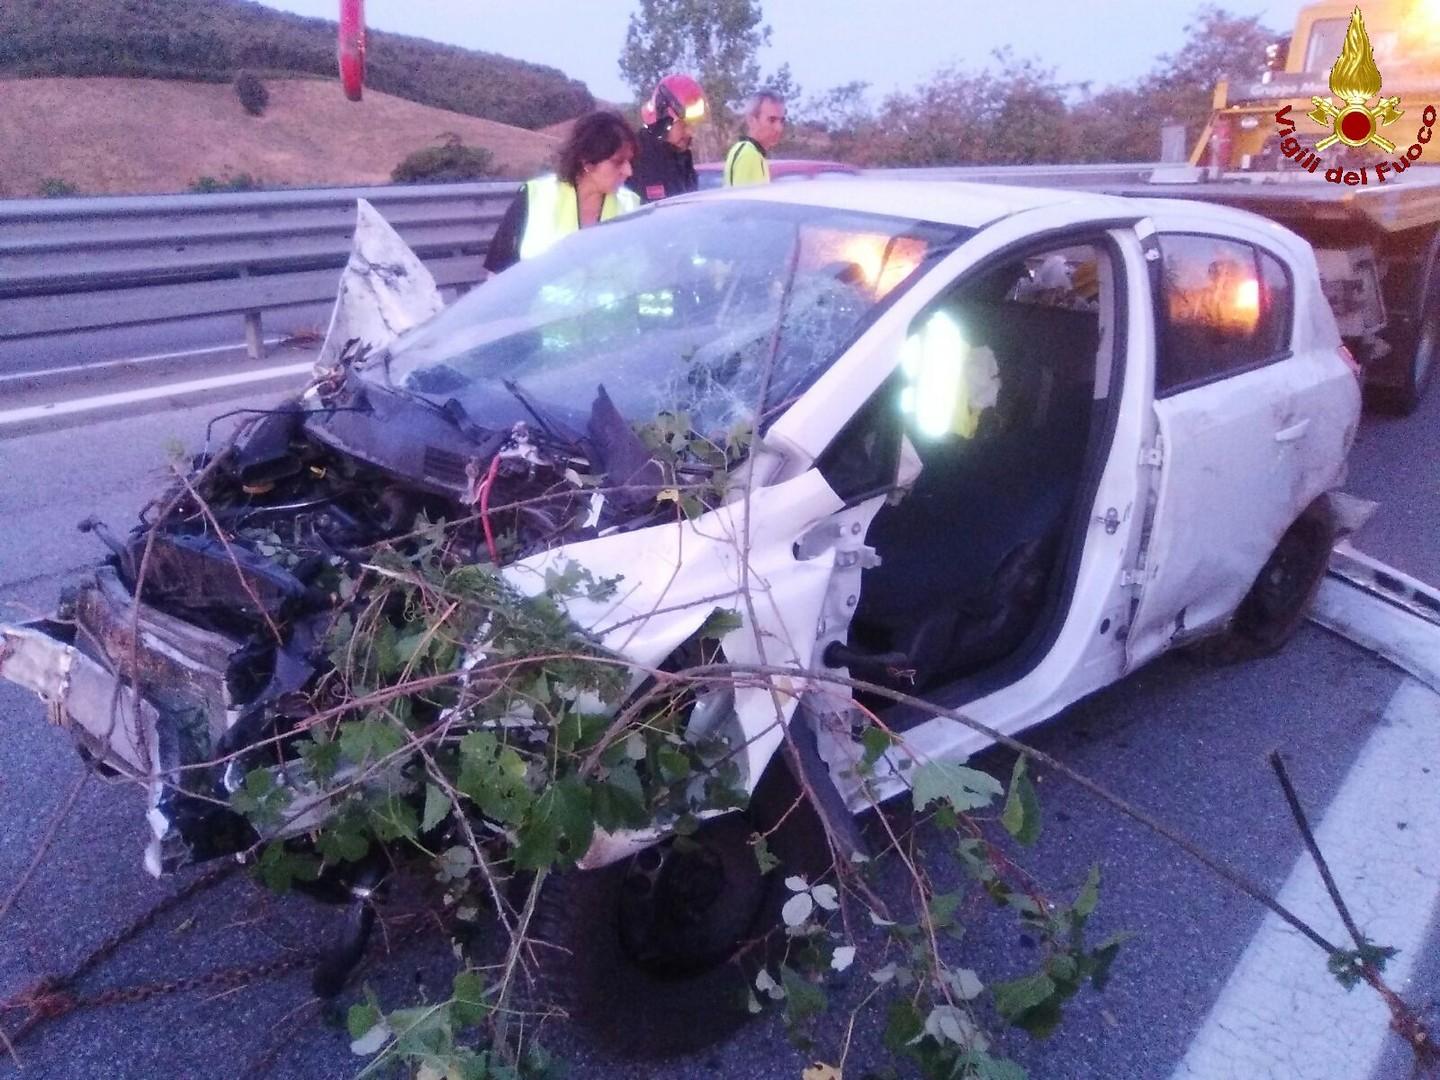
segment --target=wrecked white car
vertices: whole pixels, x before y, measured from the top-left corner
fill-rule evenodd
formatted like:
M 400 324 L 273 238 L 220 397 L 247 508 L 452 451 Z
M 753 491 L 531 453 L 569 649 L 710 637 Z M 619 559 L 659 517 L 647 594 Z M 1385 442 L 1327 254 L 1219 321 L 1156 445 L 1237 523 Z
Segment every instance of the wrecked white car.
M 667 919 L 663 859 L 638 855 L 697 801 L 694 777 L 706 768 L 739 797 L 759 786 L 789 729 L 832 838 L 846 831 L 837 816 L 907 788 L 900 754 L 866 755 L 842 675 L 958 708 L 1006 734 L 1031 726 L 1178 644 L 1232 656 L 1273 651 L 1296 628 L 1324 571 L 1336 526 L 1330 503 L 1359 419 L 1360 394 L 1306 242 L 1262 218 L 1214 206 L 993 187 L 863 181 L 738 190 L 672 201 L 577 235 L 492 280 L 392 342 L 358 342 L 294 404 L 254 419 L 226 452 L 208 455 L 128 538 L 105 534 L 113 554 L 47 621 L 3 627 L 0 674 L 37 692 L 96 765 L 149 780 L 152 870 L 251 848 L 267 830 L 260 810 L 275 789 L 289 787 L 286 819 L 270 832 L 303 843 L 340 804 L 324 783 L 383 759 L 364 779 L 410 809 L 392 822 L 399 838 L 434 826 L 431 801 L 453 795 L 405 741 L 447 731 L 435 751 L 487 755 L 497 779 L 454 782 L 497 835 L 535 774 L 507 749 L 568 724 L 561 752 L 593 744 L 616 789 L 545 853 L 591 868 L 624 862 L 644 878 L 642 905 L 617 900 L 614 918 L 652 926 Z M 793 672 L 688 694 L 667 735 L 686 763 L 632 743 L 610 755 L 601 733 L 660 672 L 717 664 Z M 984 744 L 972 729 L 867 692 L 859 703 L 904 736 L 911 757 L 958 761 Z M 497 705 L 493 673 L 561 639 L 621 672 L 604 687 L 552 667 Z M 699 946 L 652 934 L 633 953 L 670 971 L 719 960 L 749 924 L 729 910 Z M 728 887 L 723 851 L 683 901 L 702 910 Z M 320 848 L 325 871 L 368 857 L 365 841 Z M 484 594 L 474 619 L 440 633 L 447 607 Z M 546 603 L 532 624 L 507 615 L 526 597 Z M 423 657 L 430 680 L 396 697 Z M 723 819 L 695 835 L 729 845 Z

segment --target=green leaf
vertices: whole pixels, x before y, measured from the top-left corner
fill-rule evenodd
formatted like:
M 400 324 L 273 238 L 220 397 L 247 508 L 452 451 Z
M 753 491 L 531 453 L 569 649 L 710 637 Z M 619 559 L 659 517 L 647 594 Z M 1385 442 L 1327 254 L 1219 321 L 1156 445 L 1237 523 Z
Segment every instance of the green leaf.
M 594 831 L 595 824 L 589 791 L 578 778 L 568 777 L 546 789 L 535 802 L 530 813 L 518 830 L 519 841 L 513 853 L 514 864 L 521 869 L 539 870 L 556 863 L 569 864 L 579 859 L 587 850 Z
M 1331 955 L 1327 963 L 1328 970 L 1346 990 L 1352 989 L 1363 977 L 1363 968 L 1367 965 L 1373 966 L 1377 971 L 1383 971 L 1387 961 L 1397 955 L 1398 950 L 1392 947 L 1377 945 L 1367 939 L 1362 939 L 1360 946 L 1354 950 L 1341 950 Z
M 911 1043 L 922 1035 L 924 1030 L 924 1019 L 911 1000 L 899 1000 L 893 1002 L 888 1010 L 886 1027 L 883 1038 L 885 1046 L 894 1054 L 905 1054 Z
M 359 1039 L 370 1031 L 382 1021 L 383 1015 L 379 1007 L 369 1001 L 352 1005 L 348 1010 L 346 1021 L 348 1033 L 352 1039 Z
M 445 791 L 433 784 L 427 783 L 426 788 L 426 794 L 421 825 L 421 831 L 427 833 L 442 821 L 452 808 L 450 797 Z
M 1091 867 L 1085 883 L 1077 897 L 1074 906 L 1074 910 L 1081 918 L 1086 919 L 1094 912 L 1098 903 L 1101 876 L 1100 865 L 1096 864 Z
M 977 1080 L 1028 1080 L 1028 1074 L 1024 1068 L 1012 1061 L 994 1058 L 984 1051 L 972 1049 L 957 1063 L 968 1067 L 971 1071 L 962 1075 L 972 1076 Z
M 743 628 L 743 618 L 737 610 L 716 608 L 709 615 L 696 633 L 699 638 L 721 639 L 733 631 Z
M 656 753 L 656 760 L 662 776 L 666 781 L 673 782 L 683 779 L 689 775 L 691 770 L 691 763 L 684 753 L 673 747 L 666 745 L 659 748 Z
M 431 634 L 428 627 L 422 627 L 406 632 L 397 639 L 395 648 L 398 661 L 402 664 L 408 664 L 415 660 L 417 652 L 423 644 L 427 646 L 434 641 L 439 640 L 438 636 Z
M 1092 984 L 1096 990 L 1103 990 L 1108 982 L 1110 969 L 1122 943 L 1129 938 L 1130 934 L 1120 933 L 1108 939 L 1089 954 L 1087 966 Z
M 350 814 L 343 814 L 332 819 L 316 839 L 316 848 L 327 861 L 333 862 L 340 861 L 353 862 L 361 859 L 369 852 L 370 840 L 362 822 Z
M 820 987 L 809 981 L 788 966 L 782 965 L 780 971 L 782 985 L 785 991 L 785 1008 L 787 1024 L 794 1027 L 824 1013 L 828 1006 L 828 999 Z
M 401 670 L 402 664 L 398 649 L 398 633 L 394 625 L 387 621 L 381 620 L 371 639 L 372 659 L 374 670 L 382 680 L 396 674 Z
M 1039 800 L 1026 771 L 1026 757 L 1022 755 L 1016 759 L 1012 774 L 1009 792 L 1001 818 L 1002 823 L 1008 832 L 1020 843 L 1027 846 L 1033 845 L 1038 840 L 1041 830 L 1041 818 Z
M 405 735 L 390 721 L 368 718 L 341 724 L 338 739 L 341 754 L 354 764 L 364 764 L 370 761 L 377 761 L 399 750 L 405 744 Z
M 322 737 L 317 729 L 312 731 L 310 739 L 300 742 L 298 749 L 299 754 L 309 767 L 316 779 L 323 782 L 332 778 L 340 762 L 341 750 L 339 742 Z
M 953 893 L 937 894 L 931 897 L 928 907 L 931 921 L 936 928 L 942 929 L 954 926 L 955 916 L 963 896 L 958 891 Z
M 757 833 L 752 835 L 751 843 L 755 853 L 757 864 L 762 874 L 767 874 L 781 865 L 781 860 L 771 852 L 765 837 Z
M 288 851 L 283 843 L 272 843 L 266 847 L 256 865 L 256 873 L 265 885 L 278 893 L 287 893 L 295 880 L 314 881 L 319 877 L 320 862 L 309 854 Z
M 536 798 L 525 782 L 528 771 L 526 763 L 513 748 L 501 745 L 492 732 L 470 732 L 460 742 L 461 767 L 456 787 L 477 804 L 485 815 L 503 824 L 514 825 L 522 820 Z
M 292 799 L 290 790 L 277 784 L 274 774 L 266 767 L 252 769 L 246 776 L 242 787 L 231 795 L 230 802 L 233 809 L 249 818 L 256 826 L 262 829 L 279 825 Z
M 1073 988 L 1080 970 L 1080 966 L 1074 957 L 1065 953 L 1059 953 L 1051 957 L 1047 966 L 1047 972 L 1058 985 L 1063 988 L 1068 986 Z
M 490 1009 L 484 998 L 484 979 L 480 972 L 472 971 L 462 971 L 455 975 L 453 983 L 451 1012 L 454 1022 L 461 1027 L 470 1027 L 480 1024 L 488 1014 Z
M 1057 988 L 1050 976 L 1042 971 L 1016 980 L 992 984 L 992 992 L 996 1009 L 1003 1019 L 1015 1023 L 1025 1013 L 1047 1001 L 1056 994 Z
M 650 816 L 646 809 L 643 791 L 638 774 L 633 765 L 628 763 L 610 768 L 607 781 L 592 785 L 592 796 L 594 818 L 597 826 L 610 832 L 623 828 L 641 828 L 650 822 Z
M 475 853 L 468 847 L 461 845 L 454 845 L 441 853 L 437 863 L 437 878 L 443 882 L 464 880 L 476 865 Z
M 936 800 L 945 800 L 960 814 L 987 806 L 1004 791 L 1002 785 L 987 773 L 954 763 L 931 761 L 923 764 L 915 771 L 912 781 L 914 805 L 916 810 L 923 810 Z
M 368 807 L 375 836 L 382 841 L 392 841 L 402 839 L 415 840 L 420 819 L 415 808 L 410 802 L 392 795 L 373 800 Z
M 860 740 L 864 751 L 861 762 L 861 768 L 865 771 L 872 770 L 887 751 L 893 746 L 895 741 L 888 732 L 873 724 L 865 728 Z

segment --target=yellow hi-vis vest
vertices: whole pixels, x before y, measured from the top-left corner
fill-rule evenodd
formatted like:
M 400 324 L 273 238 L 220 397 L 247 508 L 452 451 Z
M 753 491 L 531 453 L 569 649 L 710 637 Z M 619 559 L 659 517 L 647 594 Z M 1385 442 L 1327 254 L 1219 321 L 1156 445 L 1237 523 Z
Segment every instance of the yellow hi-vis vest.
M 726 186 L 743 186 L 770 182 L 770 172 L 768 160 L 755 143 L 747 138 L 742 138 L 733 145 L 727 155 L 724 167 L 724 182 Z
M 574 186 L 552 175 L 526 182 L 527 210 L 525 230 L 519 246 L 519 258 L 525 260 L 546 251 L 563 237 L 579 230 L 578 192 Z M 640 208 L 640 197 L 622 186 L 614 195 L 605 195 L 599 220 L 605 221 Z

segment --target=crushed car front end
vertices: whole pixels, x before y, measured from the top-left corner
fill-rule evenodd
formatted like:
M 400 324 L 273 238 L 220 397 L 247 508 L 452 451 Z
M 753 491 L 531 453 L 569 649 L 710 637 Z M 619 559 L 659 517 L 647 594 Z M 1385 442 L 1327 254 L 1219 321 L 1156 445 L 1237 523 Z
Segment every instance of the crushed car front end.
M 815 472 L 771 487 L 758 475 L 762 429 L 835 360 L 898 288 L 956 242 L 960 229 L 818 207 L 731 208 L 696 203 L 658 226 L 649 214 L 606 237 L 583 236 L 501 276 L 393 343 L 349 340 L 301 397 L 276 409 L 250 411 L 231 442 L 199 454 L 124 537 L 87 522 L 110 552 L 102 565 L 64 595 L 52 619 L 0 628 L 0 675 L 37 693 L 94 767 L 142 782 L 149 793 L 147 868 L 157 874 L 220 855 L 258 852 L 276 838 L 315 848 L 321 867 L 364 862 L 377 839 L 420 839 L 465 798 L 489 831 L 538 865 L 555 858 L 595 865 L 623 856 L 653 824 L 741 802 L 776 746 L 790 709 L 762 685 L 656 691 L 668 671 L 730 659 L 807 668 L 830 594 L 858 589 L 859 564 L 822 543 L 823 557 L 796 558 L 796 539 L 846 509 Z M 544 760 L 573 759 L 557 791 L 573 776 L 599 777 L 574 828 L 540 796 Z M 603 733 L 643 699 L 647 740 L 610 745 Z M 757 584 L 766 601 L 744 613 L 746 591 Z

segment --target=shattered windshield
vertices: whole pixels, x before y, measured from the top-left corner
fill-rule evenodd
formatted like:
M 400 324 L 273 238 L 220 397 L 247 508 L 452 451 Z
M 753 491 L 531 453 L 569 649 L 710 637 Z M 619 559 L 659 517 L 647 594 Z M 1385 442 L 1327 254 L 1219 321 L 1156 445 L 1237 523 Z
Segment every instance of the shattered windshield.
M 771 367 L 767 415 L 784 405 L 837 357 L 872 313 L 938 248 L 951 246 L 965 230 L 902 218 L 753 201 L 705 200 L 654 209 L 572 235 L 547 253 L 508 269 L 399 341 L 390 354 L 386 374 L 393 385 L 443 404 L 454 398 L 473 422 L 497 427 L 525 418 L 525 399 L 582 430 L 597 387 L 603 384 L 623 417 L 646 421 L 663 412 L 686 414 L 696 431 L 713 435 L 753 421 L 767 367 Z

